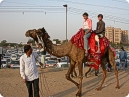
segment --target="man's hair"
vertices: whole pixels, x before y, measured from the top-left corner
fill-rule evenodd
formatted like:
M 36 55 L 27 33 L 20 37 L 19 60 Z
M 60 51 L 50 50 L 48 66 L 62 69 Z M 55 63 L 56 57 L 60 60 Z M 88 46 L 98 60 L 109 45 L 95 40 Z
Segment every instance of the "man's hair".
M 89 16 L 88 13 L 85 12 L 83 15 L 84 17 L 84 15 Z
M 125 47 L 121 47 L 122 50 L 125 51 L 124 48 Z
M 99 14 L 98 17 L 101 17 L 103 20 L 103 15 L 101 14 Z
M 25 45 L 24 48 L 24 53 L 28 53 L 26 52 L 30 50 L 29 49 L 32 47 L 29 45 Z

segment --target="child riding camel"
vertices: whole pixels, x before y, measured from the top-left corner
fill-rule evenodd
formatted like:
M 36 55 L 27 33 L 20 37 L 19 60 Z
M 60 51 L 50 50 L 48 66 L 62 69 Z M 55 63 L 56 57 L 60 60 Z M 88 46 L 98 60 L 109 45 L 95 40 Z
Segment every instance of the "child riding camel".
M 84 43 L 85 55 L 87 55 L 87 52 L 90 48 L 88 44 L 88 39 L 91 35 L 92 25 L 92 20 L 88 18 L 88 13 L 84 13 L 83 16 L 84 20 L 83 24 L 84 36 Z
M 105 24 L 103 20 L 101 19 L 103 19 L 103 15 L 101 14 L 98 15 L 98 20 L 100 21 L 97 22 L 97 26 L 95 32 L 96 33 L 95 40 L 96 40 L 98 45 L 98 49 L 96 53 L 101 53 L 100 49 L 99 38 L 101 38 L 105 36 Z

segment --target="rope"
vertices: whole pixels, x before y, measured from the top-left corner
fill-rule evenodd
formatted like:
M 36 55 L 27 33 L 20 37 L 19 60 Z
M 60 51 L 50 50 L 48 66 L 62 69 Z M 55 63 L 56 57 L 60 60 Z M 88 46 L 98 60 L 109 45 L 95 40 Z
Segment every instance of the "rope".
M 51 96 L 50 89 L 49 89 L 47 81 L 44 73 L 42 73 L 44 72 L 40 73 L 40 79 L 42 79 L 42 78 L 44 79 L 39 81 L 41 82 L 41 91 L 42 89 L 42 81 L 43 81 L 43 84 L 47 93 L 48 96 L 49 94 L 49 97 L 54 97 L 52 96 Z
M 50 88 L 49 90 L 48 84 L 44 73 L 43 75 L 44 79 L 48 90 L 50 97 L 51 97 Z
M 39 88 L 40 94 L 41 92 L 42 97 L 45 97 L 42 92 L 43 92 L 42 86 L 41 75 L 40 73 L 40 77 L 41 87 L 41 91 Z
M 47 86 L 46 88 L 45 82 L 43 76 L 43 72 L 42 75 L 41 75 L 43 79 L 43 84 L 47 93 L 48 96 L 49 94 L 49 92 L 47 90 Z

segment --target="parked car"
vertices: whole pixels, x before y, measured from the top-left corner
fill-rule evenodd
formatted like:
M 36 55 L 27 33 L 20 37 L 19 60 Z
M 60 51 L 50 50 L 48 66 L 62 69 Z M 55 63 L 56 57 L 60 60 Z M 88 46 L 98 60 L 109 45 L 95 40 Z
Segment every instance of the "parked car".
M 13 60 L 10 64 L 10 68 L 19 68 L 20 67 L 20 63 L 19 60 Z
M 45 56 L 45 59 L 49 60 L 51 57 L 49 54 Z
M 62 61 L 57 63 L 57 68 L 69 67 L 70 65 L 69 61 L 67 64 L 67 60 L 62 60 Z
M 56 66 L 56 62 L 53 60 L 48 60 L 46 63 L 46 67 L 51 67 Z
M 6 59 L 7 63 L 7 68 L 10 68 L 10 64 L 12 60 L 10 59 L 12 58 L 8 58 Z
M 51 60 L 52 60 L 56 62 L 57 64 L 57 57 L 53 56 L 52 56 L 48 59 Z
M 0 61 L 2 62 L 2 63 L 1 67 L 4 68 L 8 67 L 7 66 L 7 61 L 5 60 Z
M 3 59 L 5 59 L 5 60 L 11 57 L 9 56 L 4 56 Z
M 13 52 L 11 50 L 7 50 L 7 53 L 10 54 Z
M 6 59 L 7 63 L 9 63 L 10 64 L 12 60 L 10 59 L 12 58 L 8 58 Z
M 21 55 L 23 54 L 22 51 L 18 51 L 18 54 Z
M 17 60 L 17 55 L 13 54 L 12 56 L 11 54 L 11 59 L 13 60 Z

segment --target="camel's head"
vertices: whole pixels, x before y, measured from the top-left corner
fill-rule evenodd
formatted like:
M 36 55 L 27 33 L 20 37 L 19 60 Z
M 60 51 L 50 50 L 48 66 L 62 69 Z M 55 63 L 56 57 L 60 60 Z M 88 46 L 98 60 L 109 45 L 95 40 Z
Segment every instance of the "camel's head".
M 25 35 L 26 37 L 30 37 L 34 39 L 34 41 L 38 43 L 38 39 L 36 31 L 37 33 L 37 30 L 35 29 L 31 30 L 28 30 Z
M 50 37 L 44 28 L 41 28 L 37 30 L 33 29 L 35 30 L 28 30 L 25 35 L 26 37 L 30 37 L 33 38 L 36 43 L 37 44 L 41 42 L 43 44 L 45 44 L 46 41 L 44 41 L 50 38 Z

